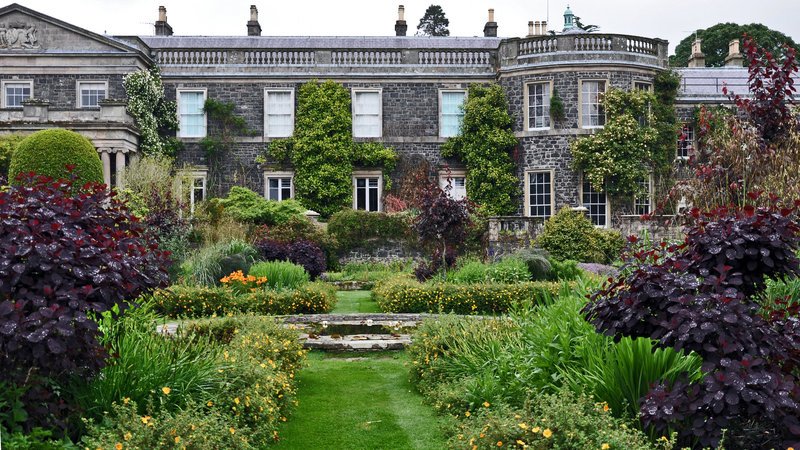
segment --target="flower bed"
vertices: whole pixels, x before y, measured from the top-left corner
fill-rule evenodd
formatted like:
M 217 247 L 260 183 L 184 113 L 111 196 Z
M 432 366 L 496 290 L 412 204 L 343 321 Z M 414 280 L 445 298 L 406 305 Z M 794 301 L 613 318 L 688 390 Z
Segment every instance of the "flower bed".
M 460 314 L 494 313 L 496 314 L 508 312 L 512 305 L 521 303 L 542 304 L 550 303 L 553 296 L 557 295 L 564 285 L 556 282 L 531 282 L 512 284 L 481 284 L 467 285 L 448 283 L 423 284 L 405 277 L 397 277 L 377 282 L 373 289 L 373 296 L 383 312 L 452 312 Z
M 279 439 L 277 425 L 284 421 L 296 403 L 295 372 L 303 365 L 305 354 L 295 332 L 284 328 L 269 319 L 261 317 L 238 317 L 214 320 L 192 325 L 175 337 L 174 342 L 204 346 L 216 370 L 211 371 L 214 378 L 206 381 L 218 387 L 201 395 L 190 396 L 175 379 L 167 385 L 155 385 L 146 398 L 134 398 L 135 386 L 122 387 L 102 418 L 87 422 L 88 429 L 83 441 L 89 448 L 194 448 L 201 449 L 232 448 L 243 449 L 260 448 Z M 170 400 L 182 396 L 187 397 L 182 408 L 164 406 Z M 166 346 L 172 342 L 158 336 Z M 160 364 L 170 364 L 167 357 Z
M 336 289 L 321 282 L 307 284 L 293 291 L 278 292 L 257 289 L 252 292 L 237 294 L 234 290 L 224 287 L 205 287 L 180 285 L 156 292 L 153 297 L 157 312 L 172 318 L 180 316 L 189 317 L 203 317 L 233 313 L 251 313 L 269 315 L 324 313 L 330 311 L 336 303 Z

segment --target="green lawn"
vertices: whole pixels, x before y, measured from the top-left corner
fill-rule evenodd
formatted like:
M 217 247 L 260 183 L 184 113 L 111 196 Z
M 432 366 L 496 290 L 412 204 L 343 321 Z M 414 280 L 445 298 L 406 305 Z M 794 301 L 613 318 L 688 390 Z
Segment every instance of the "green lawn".
M 370 291 L 337 291 L 338 302 L 331 313 L 345 314 L 350 313 L 381 313 L 377 303 L 372 300 Z
M 309 366 L 298 373 L 298 408 L 288 421 L 279 428 L 280 443 L 270 447 L 278 448 L 311 450 L 322 449 L 445 449 L 445 443 L 433 409 L 421 403 L 422 399 L 407 381 L 407 370 L 404 364 L 405 352 L 384 352 L 376 354 L 330 354 L 312 351 L 308 356 Z

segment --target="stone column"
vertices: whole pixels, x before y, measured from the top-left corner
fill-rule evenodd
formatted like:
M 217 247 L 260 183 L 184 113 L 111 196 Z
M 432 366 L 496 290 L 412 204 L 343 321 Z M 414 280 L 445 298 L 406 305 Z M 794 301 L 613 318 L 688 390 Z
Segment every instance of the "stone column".
M 110 156 L 107 151 L 103 150 L 100 154 L 101 159 L 102 163 L 104 184 L 109 187 L 111 186 L 111 169 Z
M 123 188 L 122 178 L 125 170 L 125 153 L 121 152 L 116 152 L 116 165 L 115 163 L 116 171 L 116 178 L 117 176 L 116 185 L 119 188 Z

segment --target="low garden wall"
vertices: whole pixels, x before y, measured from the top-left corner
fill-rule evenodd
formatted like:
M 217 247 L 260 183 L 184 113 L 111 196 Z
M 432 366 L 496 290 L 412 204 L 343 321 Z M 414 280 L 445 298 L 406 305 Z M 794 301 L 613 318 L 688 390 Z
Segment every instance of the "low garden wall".
M 382 241 L 369 240 L 363 245 L 351 249 L 338 255 L 341 267 L 351 263 L 368 263 L 373 262 L 388 264 L 394 261 L 401 260 L 412 259 L 417 260 L 422 259 L 425 255 L 421 249 L 412 247 L 405 241 L 390 240 Z

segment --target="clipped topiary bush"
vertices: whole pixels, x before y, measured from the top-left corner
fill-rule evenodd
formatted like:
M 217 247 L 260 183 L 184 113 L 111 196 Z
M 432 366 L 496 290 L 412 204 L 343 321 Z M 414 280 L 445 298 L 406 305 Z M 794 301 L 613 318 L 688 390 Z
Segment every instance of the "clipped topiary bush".
M 20 173 L 34 172 L 38 175 L 50 176 L 56 179 L 68 179 L 66 165 L 75 165 L 73 172 L 78 178 L 75 184 L 80 185 L 91 182 L 104 183 L 102 164 L 98 154 L 91 142 L 85 137 L 75 132 L 63 129 L 49 129 L 36 132 L 22 140 L 11 158 L 9 169 L 9 181 L 13 184 L 20 184 L 19 180 L 14 179 Z
M 11 158 L 18 144 L 25 138 L 23 134 L 13 134 L 0 136 L 0 176 L 8 178 L 8 172 Z
M 607 263 L 616 259 L 623 244 L 620 233 L 612 230 L 604 230 L 595 228 L 589 219 L 583 214 L 565 206 L 554 216 L 545 222 L 543 232 L 536 240 L 536 245 L 549 252 L 552 257 L 561 261 L 570 259 L 582 262 Z

